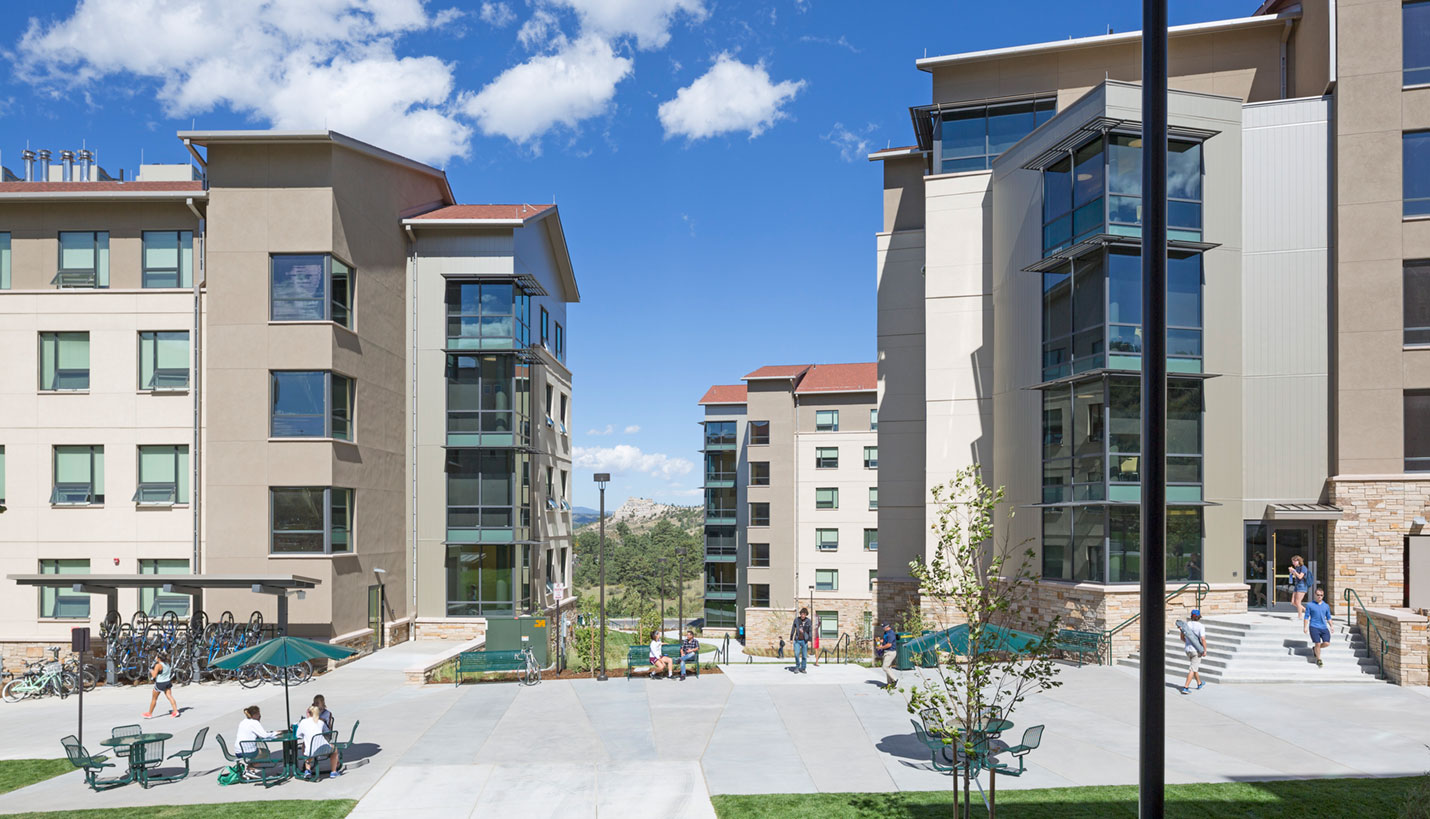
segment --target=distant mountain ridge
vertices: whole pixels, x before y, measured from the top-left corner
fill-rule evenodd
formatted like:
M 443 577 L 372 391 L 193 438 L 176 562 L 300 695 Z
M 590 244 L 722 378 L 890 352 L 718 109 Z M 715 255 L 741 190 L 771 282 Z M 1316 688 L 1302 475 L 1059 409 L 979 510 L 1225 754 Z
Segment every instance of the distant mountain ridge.
M 608 528 L 624 521 L 633 531 L 640 532 L 652 528 L 662 519 L 669 519 L 682 529 L 689 531 L 698 529 L 701 523 L 701 509 L 700 505 L 686 506 L 660 503 L 652 499 L 631 497 L 613 512 L 608 512 L 606 520 Z M 572 509 L 574 526 L 577 530 L 594 526 L 599 517 L 599 511 L 583 507 L 577 507 Z

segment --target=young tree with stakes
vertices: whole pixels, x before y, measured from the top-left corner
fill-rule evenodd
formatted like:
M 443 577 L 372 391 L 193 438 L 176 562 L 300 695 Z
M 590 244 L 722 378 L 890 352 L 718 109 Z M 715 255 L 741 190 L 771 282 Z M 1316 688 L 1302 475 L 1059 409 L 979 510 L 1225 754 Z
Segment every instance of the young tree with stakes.
M 955 817 L 959 806 L 959 770 L 962 775 L 964 817 L 972 816 L 968 790 L 977 765 L 998 746 L 978 732 L 990 716 L 1006 719 L 1029 694 L 1059 686 L 1051 653 L 1059 618 L 1055 617 L 1037 632 L 1030 646 L 1012 651 L 1007 639 L 1009 629 L 1033 630 L 1017 619 L 1036 591 L 1035 552 L 1024 542 L 1012 547 L 1006 536 L 1001 548 L 994 546 L 994 519 L 1005 500 L 1004 488 L 993 489 L 983 482 L 979 464 L 959 470 L 950 481 L 931 490 L 938 509 L 933 529 L 938 544 L 927 562 L 911 562 L 911 572 L 922 592 L 924 617 L 942 612 L 964 617 L 968 630 L 966 656 L 951 655 L 928 670 L 916 662 L 917 684 L 899 689 L 908 695 L 908 712 L 916 715 L 933 708 L 940 724 L 925 723 L 939 733 L 956 763 L 953 779 Z M 992 816 L 996 787 L 990 779 L 989 810 Z M 939 612 L 930 612 L 929 602 L 936 602 Z M 1007 508 L 1005 521 L 1011 522 L 1013 511 Z

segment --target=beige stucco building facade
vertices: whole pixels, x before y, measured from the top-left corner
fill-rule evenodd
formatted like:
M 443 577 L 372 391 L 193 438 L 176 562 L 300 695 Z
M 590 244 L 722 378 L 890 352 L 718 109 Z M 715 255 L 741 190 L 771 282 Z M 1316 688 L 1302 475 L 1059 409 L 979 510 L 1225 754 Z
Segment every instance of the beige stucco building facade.
M 296 575 L 320 582 L 288 603 L 290 632 L 354 643 L 418 634 L 480 635 L 489 616 L 543 611 L 568 577 L 571 374 L 566 362 L 566 305 L 580 299 L 555 206 L 459 206 L 442 171 L 333 132 L 224 131 L 180 133 L 194 164 L 144 167 L 133 181 L 114 179 L 96 167 L 28 167 L 0 181 L 0 342 L 6 351 L 0 395 L 0 468 L 3 472 L 0 573 Z M 18 588 L 6 580 L 0 603 L 0 640 L 13 645 L 66 640 L 73 624 L 98 625 L 106 599 L 74 590 Z M 240 620 L 256 609 L 271 623 L 277 614 L 273 595 L 213 589 L 199 599 L 156 591 L 122 591 L 120 615 L 232 611 Z M 488 544 L 487 587 L 460 577 L 465 543 Z
M 1170 39 L 1171 231 L 1168 591 L 1192 581 L 1208 584 L 1208 609 L 1219 612 L 1287 607 L 1286 566 L 1299 553 L 1334 599 L 1353 587 L 1368 605 L 1409 605 L 1411 567 L 1425 514 L 1419 402 L 1424 341 L 1415 331 L 1421 261 L 1430 256 L 1430 220 L 1414 210 L 1421 187 L 1399 168 L 1427 168 L 1430 86 L 1416 74 L 1430 31 L 1418 3 L 1267 2 L 1248 17 L 1173 28 Z M 1034 546 L 1043 583 L 1030 619 L 1060 614 L 1071 628 L 1110 629 L 1136 610 L 1139 573 L 1137 375 L 1140 371 L 1140 34 L 1134 32 L 919 59 L 916 67 L 931 74 L 932 101 L 911 108 L 917 145 L 874 153 L 884 172 L 884 224 L 876 239 L 881 430 L 879 616 L 888 619 L 920 599 L 906 566 L 930 550 L 931 487 L 975 462 L 990 483 L 1006 486 L 1017 516 L 999 534 Z M 1123 655 L 1136 645 L 1135 625 L 1116 648 Z M 1171 601 L 1173 613 L 1191 607 L 1186 594 Z

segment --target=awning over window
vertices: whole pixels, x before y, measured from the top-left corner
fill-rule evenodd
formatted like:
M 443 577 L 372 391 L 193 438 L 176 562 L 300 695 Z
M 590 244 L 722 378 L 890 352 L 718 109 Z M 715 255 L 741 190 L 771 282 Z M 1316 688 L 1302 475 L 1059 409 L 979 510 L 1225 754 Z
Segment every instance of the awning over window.
M 1267 504 L 1265 518 L 1269 520 L 1284 520 L 1288 521 L 1303 520 L 1308 521 L 1331 520 L 1339 520 L 1342 516 L 1342 509 L 1333 505 L 1301 503 Z

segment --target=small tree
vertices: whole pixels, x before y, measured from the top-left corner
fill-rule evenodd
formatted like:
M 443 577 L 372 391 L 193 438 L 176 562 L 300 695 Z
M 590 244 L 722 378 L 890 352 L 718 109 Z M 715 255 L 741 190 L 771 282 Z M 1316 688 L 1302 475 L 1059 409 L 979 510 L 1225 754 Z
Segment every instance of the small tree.
M 991 714 L 1006 719 L 1028 694 L 1060 685 L 1050 654 L 1059 619 L 1047 623 L 1027 646 L 1009 640 L 1019 609 L 1033 597 L 1039 579 L 1034 570 L 1034 552 L 1025 541 L 1013 547 L 1006 536 L 1001 549 L 994 546 L 994 518 L 1005 501 L 1005 490 L 984 484 L 977 464 L 961 469 L 949 482 L 931 490 L 939 512 L 932 527 L 938 544 L 928 561 L 909 564 L 924 599 L 937 601 L 944 611 L 955 610 L 967 620 L 967 652 L 928 669 L 919 668 L 917 685 L 906 689 L 910 714 L 932 709 L 938 714 L 943 739 L 954 752 L 955 759 L 974 759 L 982 752 L 979 729 Z M 964 817 L 971 816 L 969 766 L 962 766 Z M 958 804 L 958 773 L 953 778 L 955 816 Z M 1011 521 L 1014 512 L 1008 508 L 1005 519 Z

